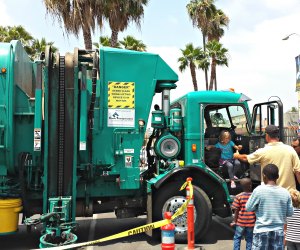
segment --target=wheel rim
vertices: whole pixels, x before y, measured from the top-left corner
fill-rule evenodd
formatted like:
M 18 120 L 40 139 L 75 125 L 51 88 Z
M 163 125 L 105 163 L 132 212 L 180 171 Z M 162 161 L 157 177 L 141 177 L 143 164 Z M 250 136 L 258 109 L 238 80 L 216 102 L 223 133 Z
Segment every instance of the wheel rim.
M 164 213 L 166 212 L 170 212 L 173 214 L 179 209 L 186 200 L 186 197 L 182 196 L 174 196 L 170 198 L 164 203 L 164 205 L 162 209 L 162 216 L 164 219 Z M 180 216 L 179 216 L 172 221 L 172 223 L 176 226 L 175 231 L 175 232 L 180 234 L 185 233 L 186 233 L 187 229 L 187 213 L 186 211 Z M 196 209 L 194 209 L 194 222 L 196 219 Z

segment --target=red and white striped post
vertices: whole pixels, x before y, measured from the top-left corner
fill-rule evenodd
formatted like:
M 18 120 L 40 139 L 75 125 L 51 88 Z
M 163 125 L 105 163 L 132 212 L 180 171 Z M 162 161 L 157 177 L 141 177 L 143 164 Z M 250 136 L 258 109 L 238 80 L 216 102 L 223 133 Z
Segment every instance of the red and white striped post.
M 170 223 L 161 227 L 161 241 L 162 241 L 161 245 L 161 249 L 164 250 L 175 250 L 175 226 L 171 221 L 172 213 L 170 212 L 165 212 L 164 215 L 165 219 L 171 220 L 170 221 Z
M 190 189 L 189 185 L 192 181 L 192 178 L 190 177 L 186 180 L 188 184 L 186 187 L 186 197 L 187 199 L 191 198 L 187 207 L 187 212 L 188 238 L 188 248 L 186 249 L 194 249 L 195 245 L 194 236 L 194 196 L 190 197 Z

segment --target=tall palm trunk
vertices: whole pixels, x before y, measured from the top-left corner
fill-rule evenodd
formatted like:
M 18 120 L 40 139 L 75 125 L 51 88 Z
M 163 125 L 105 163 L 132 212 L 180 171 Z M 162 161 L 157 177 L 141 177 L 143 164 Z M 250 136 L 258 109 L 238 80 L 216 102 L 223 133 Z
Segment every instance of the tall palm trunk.
M 112 29 L 111 38 L 110 43 L 111 47 L 116 47 L 118 42 L 118 30 L 116 29 Z
M 203 48 L 205 54 L 206 52 L 206 35 L 203 31 L 202 35 L 203 39 Z M 204 71 L 205 71 L 205 78 L 206 86 L 206 90 L 208 90 L 208 73 L 206 67 Z
M 209 90 L 213 90 L 213 86 L 215 85 L 215 91 L 216 89 L 216 80 L 215 82 L 216 78 L 216 60 L 215 56 L 212 57 L 211 72 L 210 83 Z
M 215 89 L 217 92 L 217 83 L 216 72 L 216 68 L 215 70 Z
M 90 28 L 86 28 L 84 29 L 83 30 L 83 34 L 85 46 L 85 49 L 90 50 L 92 49 L 92 40 Z
M 190 63 L 190 68 L 192 79 L 193 84 L 194 88 L 194 91 L 198 91 L 197 81 L 196 76 L 195 66 L 194 63 Z

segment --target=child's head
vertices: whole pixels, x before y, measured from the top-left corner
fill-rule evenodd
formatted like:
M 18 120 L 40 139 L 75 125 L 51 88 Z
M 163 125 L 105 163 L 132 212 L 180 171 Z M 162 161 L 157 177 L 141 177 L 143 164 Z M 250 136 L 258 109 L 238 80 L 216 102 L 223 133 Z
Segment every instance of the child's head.
M 240 181 L 240 183 L 244 192 L 252 192 L 252 183 L 250 178 L 242 178 Z
M 263 169 L 262 174 L 263 172 L 263 177 L 264 183 L 267 183 L 269 181 L 273 181 L 277 182 L 276 181 L 279 177 L 279 172 L 278 167 L 274 164 L 270 164 L 266 165 Z
M 220 142 L 224 144 L 227 144 L 231 139 L 231 135 L 228 131 L 224 130 L 222 131 L 221 132 L 219 138 Z

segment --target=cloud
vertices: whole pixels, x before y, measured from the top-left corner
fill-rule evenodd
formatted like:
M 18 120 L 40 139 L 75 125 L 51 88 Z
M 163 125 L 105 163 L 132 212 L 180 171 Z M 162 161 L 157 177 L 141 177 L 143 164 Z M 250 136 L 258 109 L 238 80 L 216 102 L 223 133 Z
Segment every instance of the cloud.
M 231 58 L 228 69 L 223 68 L 218 70 L 219 86 L 222 87 L 231 83 L 235 89 L 247 94 L 255 100 L 254 96 L 261 101 L 266 101 L 272 95 L 279 96 L 283 101 L 285 111 L 293 106 L 297 106 L 297 95 L 295 91 L 295 62 L 294 58 L 300 53 L 300 36 L 291 37 L 287 42 L 281 39 L 291 32 L 297 32 L 299 21 L 299 13 L 290 13 L 287 15 L 283 15 L 279 17 L 275 17 L 258 23 L 251 29 L 245 29 L 230 35 L 230 29 L 224 38 L 224 44 L 229 50 Z
M 227 89 L 232 86 L 237 92 L 241 92 L 252 98 L 253 104 L 259 102 L 265 102 L 272 96 L 278 96 L 282 99 L 285 112 L 293 106 L 297 106 L 297 94 L 295 91 L 295 62 L 294 58 L 300 53 L 300 37 L 295 36 L 286 41 L 281 40 L 287 34 L 297 30 L 297 25 L 299 22 L 299 15 L 293 14 L 266 20 L 257 24 L 251 29 L 240 30 L 239 32 L 229 32 L 222 41 L 225 47 L 229 49 L 230 56 L 229 63 L 229 67 L 218 67 L 217 71 L 218 89 Z M 172 94 L 172 100 L 188 92 L 193 90 L 191 76 L 188 68 L 184 73 L 179 72 L 177 60 L 181 56 L 180 48 L 174 46 L 170 47 L 166 46 L 162 47 L 157 46 L 155 47 L 149 47 L 147 51 L 159 54 L 179 76 L 178 87 Z M 199 90 L 205 90 L 204 76 L 203 72 L 198 70 L 197 75 Z
M 177 18 L 174 16 L 168 16 L 168 18 L 167 19 L 170 25 L 175 25 L 179 24 L 179 22 L 178 18 Z
M 7 12 L 5 2 L 4 4 L 4 0 L 0 0 L 0 22 L 1 26 L 7 26 L 12 24 L 12 21 L 10 17 Z

